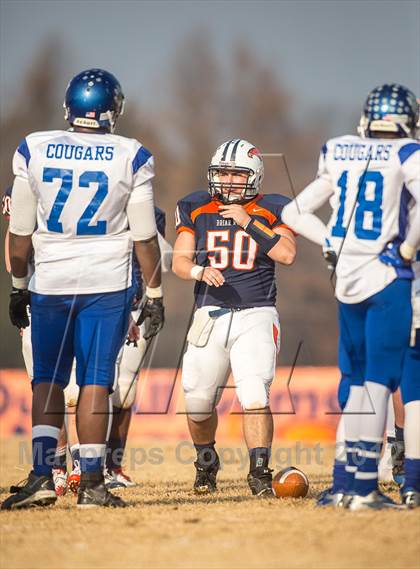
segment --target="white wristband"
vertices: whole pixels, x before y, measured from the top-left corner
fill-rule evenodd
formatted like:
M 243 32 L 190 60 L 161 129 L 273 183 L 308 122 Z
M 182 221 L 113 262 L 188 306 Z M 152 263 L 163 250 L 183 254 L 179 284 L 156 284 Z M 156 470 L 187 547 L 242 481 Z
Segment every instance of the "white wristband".
M 162 286 L 160 286 L 153 288 L 146 286 L 146 296 L 149 298 L 153 299 L 158 298 L 162 298 L 163 296 L 163 291 Z
M 408 244 L 405 241 L 401 243 L 400 248 L 400 253 L 403 258 L 403 259 L 408 261 L 413 259 L 416 249 Z
M 195 265 L 191 268 L 190 272 L 191 278 L 194 280 L 200 281 L 202 277 L 202 274 L 205 268 L 199 265 Z
M 12 274 L 12 286 L 17 289 L 23 290 L 28 288 L 28 283 L 29 285 L 30 278 L 28 275 L 24 277 L 16 277 Z

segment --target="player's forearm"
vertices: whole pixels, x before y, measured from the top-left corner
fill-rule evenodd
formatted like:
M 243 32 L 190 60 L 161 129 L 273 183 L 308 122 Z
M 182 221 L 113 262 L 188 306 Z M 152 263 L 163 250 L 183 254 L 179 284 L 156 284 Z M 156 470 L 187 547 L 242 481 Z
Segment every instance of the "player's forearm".
M 410 226 L 405 239 L 400 247 L 400 251 L 403 257 L 407 259 L 411 259 L 415 257 L 416 252 L 420 247 L 420 204 L 416 204 L 415 209 L 411 218 Z
M 10 259 L 9 252 L 9 245 L 10 237 L 9 239 L 10 233 L 8 228 L 5 238 L 5 245 L 4 243 L 5 249 L 5 264 L 6 270 L 9 274 L 11 271 Z
M 28 263 L 32 249 L 32 235 L 23 236 L 10 233 L 9 242 L 9 253 L 12 276 L 19 279 L 26 279 L 28 272 Z M 18 286 L 17 288 L 26 288 L 22 283 L 22 286 Z
M 333 192 L 329 179 L 321 177 L 315 180 L 310 184 L 291 202 L 283 209 L 282 216 L 282 220 L 298 234 L 322 246 L 328 234 L 327 227 L 313 212 L 320 208 L 326 202 Z
M 269 257 L 276 262 L 286 265 L 290 265 L 294 262 L 296 254 L 296 243 L 287 237 L 283 236 L 280 240 L 268 253 Z
M 145 241 L 134 241 L 134 247 L 136 256 L 141 268 L 143 277 L 147 287 L 152 288 L 161 287 L 161 257 L 157 235 Z
M 172 267 L 172 272 L 180 278 L 186 280 L 194 280 L 195 277 L 192 276 L 191 272 L 195 267 L 199 267 L 192 260 L 192 259 L 187 256 L 175 253 L 174 252 Z
M 286 212 L 286 209 L 293 204 L 289 204 L 285 209 L 282 217 L 283 221 L 297 233 L 309 240 L 321 246 L 323 246 L 328 235 L 328 230 L 326 225 L 315 215 L 311 213 L 300 213 L 291 209 Z

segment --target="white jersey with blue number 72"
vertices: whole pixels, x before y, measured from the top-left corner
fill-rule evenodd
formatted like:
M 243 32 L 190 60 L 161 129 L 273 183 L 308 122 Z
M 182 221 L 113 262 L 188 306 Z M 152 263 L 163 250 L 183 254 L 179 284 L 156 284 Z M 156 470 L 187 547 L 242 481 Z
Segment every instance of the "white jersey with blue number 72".
M 380 262 L 378 256 L 388 242 L 397 238 L 404 239 L 410 222 L 417 223 L 420 219 L 414 219 L 410 212 L 415 203 L 420 203 L 420 144 L 412 139 L 364 139 L 357 136 L 347 135 L 330 140 L 322 149 L 319 162 L 318 179 L 324 180 L 333 210 L 328 226 L 332 247 L 340 254 L 336 272 L 337 277 L 336 294 L 339 300 L 349 303 L 357 303 L 380 291 L 398 277 L 398 270 Z
M 20 144 L 13 159 L 14 176 L 28 180 L 31 189 L 37 199 L 37 228 L 33 236 L 35 260 L 35 272 L 30 283 L 30 290 L 44 294 L 63 294 L 111 292 L 125 289 L 131 285 L 131 269 L 132 239 L 129 231 L 126 208 L 130 196 L 134 190 L 150 190 L 154 173 L 153 156 L 137 141 L 112 134 L 86 133 L 67 131 L 48 131 L 29 134 Z

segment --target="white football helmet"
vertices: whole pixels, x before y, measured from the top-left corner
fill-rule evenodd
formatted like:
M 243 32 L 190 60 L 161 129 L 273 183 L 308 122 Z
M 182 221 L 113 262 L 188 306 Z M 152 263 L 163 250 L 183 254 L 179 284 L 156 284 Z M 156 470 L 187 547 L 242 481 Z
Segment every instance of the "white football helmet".
M 212 198 L 216 198 L 225 203 L 243 202 L 254 198 L 260 190 L 264 174 L 264 167 L 262 157 L 260 151 L 253 145 L 247 141 L 242 139 L 234 139 L 226 142 L 219 146 L 213 156 L 208 170 L 209 192 Z M 240 173 L 248 174 L 247 180 L 243 183 L 232 183 L 220 182 L 219 172 Z M 240 193 L 231 191 L 241 189 Z

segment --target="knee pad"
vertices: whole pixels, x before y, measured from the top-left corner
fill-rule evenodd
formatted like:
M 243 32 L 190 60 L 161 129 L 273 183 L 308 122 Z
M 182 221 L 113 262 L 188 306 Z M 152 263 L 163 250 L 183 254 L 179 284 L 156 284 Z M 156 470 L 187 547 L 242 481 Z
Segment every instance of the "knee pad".
M 138 378 L 132 373 L 128 373 L 120 371 L 117 378 L 116 388 L 111 397 L 112 405 L 118 408 L 127 409 L 131 408 L 135 401 L 137 389 Z
M 134 404 L 136 396 L 137 390 L 138 375 L 146 347 L 146 342 L 142 337 L 138 342 L 137 346 L 131 345 L 124 345 L 117 360 L 116 373 L 115 390 L 111 397 L 113 406 L 124 409 L 128 409 Z
M 237 388 L 237 396 L 241 405 L 244 410 L 256 410 L 265 408 L 269 406 L 269 393 L 271 384 L 271 380 L 267 382 L 260 378 L 254 376 L 252 377 L 241 381 Z
M 214 402 L 215 398 L 203 397 L 193 394 L 185 394 L 185 404 L 186 412 L 188 416 L 192 421 L 197 422 L 202 422 L 210 418 L 213 412 L 215 407 Z

